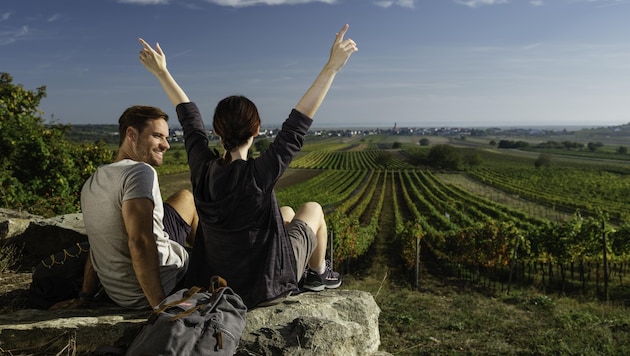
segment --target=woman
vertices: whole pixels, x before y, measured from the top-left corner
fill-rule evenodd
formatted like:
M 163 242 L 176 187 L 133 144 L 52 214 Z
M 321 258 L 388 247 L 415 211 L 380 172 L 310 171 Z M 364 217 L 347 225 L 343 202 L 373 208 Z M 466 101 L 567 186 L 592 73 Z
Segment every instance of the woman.
M 178 118 L 183 128 L 195 200 L 199 216 L 199 230 L 192 253 L 188 284 L 207 286 L 211 275 L 217 274 L 224 277 L 249 308 L 273 304 L 294 291 L 300 278 L 304 278 L 303 288 L 314 291 L 340 287 L 341 278 L 325 259 L 327 240 L 327 230 L 323 211 L 319 203 L 307 202 L 295 212 L 289 207 L 279 207 L 274 192 L 274 186 L 303 145 L 304 137 L 312 123 L 312 119 L 326 95 L 336 75 L 352 54 L 358 50 L 354 40 L 343 38 L 349 27 L 345 25 L 335 38 L 327 63 L 283 124 L 280 132 L 268 149 L 255 159 L 248 159 L 247 153 L 259 131 L 260 120 L 256 106 L 244 96 L 230 96 L 220 101 L 215 109 L 213 127 L 225 150 L 224 156 L 220 157 L 208 148 L 208 139 L 197 105 L 193 104 L 168 71 L 164 54 L 158 43 L 154 49 L 141 38 L 142 49 L 139 57 L 144 66 L 157 77 L 170 100 L 176 107 Z

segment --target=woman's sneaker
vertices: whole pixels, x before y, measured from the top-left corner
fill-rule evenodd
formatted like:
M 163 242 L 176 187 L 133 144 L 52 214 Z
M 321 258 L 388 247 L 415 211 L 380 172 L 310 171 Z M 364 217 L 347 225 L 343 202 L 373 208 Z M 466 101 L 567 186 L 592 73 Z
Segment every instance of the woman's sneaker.
M 307 290 L 314 291 L 322 291 L 327 288 L 330 289 L 338 288 L 342 284 L 340 273 L 333 271 L 329 261 L 327 259 L 324 273 L 319 274 L 308 268 L 304 281 L 302 288 Z

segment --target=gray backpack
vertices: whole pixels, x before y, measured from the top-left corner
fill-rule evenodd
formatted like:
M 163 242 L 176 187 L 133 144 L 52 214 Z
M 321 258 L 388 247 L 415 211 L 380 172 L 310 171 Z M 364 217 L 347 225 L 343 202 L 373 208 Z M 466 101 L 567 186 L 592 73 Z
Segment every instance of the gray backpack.
M 177 291 L 164 299 L 142 327 L 128 348 L 126 354 L 135 356 L 144 355 L 234 355 L 238 346 L 246 321 L 247 308 L 240 297 L 228 287 L 224 279 L 214 275 L 209 292 L 197 287 Z

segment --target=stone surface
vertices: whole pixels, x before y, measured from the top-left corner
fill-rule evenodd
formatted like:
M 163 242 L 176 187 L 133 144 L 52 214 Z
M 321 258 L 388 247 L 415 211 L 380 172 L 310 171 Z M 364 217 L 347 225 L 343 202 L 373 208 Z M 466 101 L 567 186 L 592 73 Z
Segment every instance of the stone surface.
M 236 355 L 385 355 L 378 351 L 380 340 L 378 329 L 378 317 L 380 310 L 369 293 L 349 290 L 328 290 L 320 293 L 305 293 L 290 297 L 277 305 L 252 310 L 247 313 L 247 323 Z M 44 348 L 57 352 L 72 343 L 79 354 L 90 354 L 104 346 L 113 347 L 126 345 L 149 315 L 150 311 L 131 311 L 109 305 L 97 307 L 54 311 L 27 309 L 0 316 L 0 350 L 15 355 L 41 352 Z
M 243 348 L 255 355 L 371 355 L 378 351 L 380 340 L 378 329 L 378 317 L 380 310 L 372 296 L 367 292 L 348 290 L 328 290 L 318 293 L 305 293 L 287 298 L 283 303 L 277 305 L 250 311 L 247 316 L 247 324 L 241 342 Z
M 378 326 L 379 307 L 372 296 L 366 292 L 350 290 L 328 290 L 318 293 L 309 292 L 289 297 L 281 303 L 272 306 L 250 310 L 237 355 L 243 356 L 256 355 L 388 355 L 383 351 L 379 351 L 380 340 Z M 0 314 L 0 352 L 14 355 L 41 354 L 62 354 L 70 348 L 79 355 L 97 354 L 101 347 L 123 347 L 128 344 L 142 324 L 150 316 L 150 311 L 132 311 L 120 308 L 110 303 L 101 303 L 80 308 L 52 311 L 21 308 Z M 64 248 L 87 239 L 80 214 L 65 215 L 49 219 L 0 209 L 0 239 L 20 246 L 24 255 L 22 265 L 27 270 L 44 258 Z M 26 293 L 24 284 L 15 283 L 20 290 L 2 291 L 6 294 L 23 297 Z
M 4 209 L 0 209 L 0 240 L 17 246 L 21 250 L 22 258 L 17 264 L 24 270 L 34 267 L 38 262 L 56 252 L 80 242 L 87 240 L 82 214 L 73 214 L 63 215 L 47 219 L 36 215 Z

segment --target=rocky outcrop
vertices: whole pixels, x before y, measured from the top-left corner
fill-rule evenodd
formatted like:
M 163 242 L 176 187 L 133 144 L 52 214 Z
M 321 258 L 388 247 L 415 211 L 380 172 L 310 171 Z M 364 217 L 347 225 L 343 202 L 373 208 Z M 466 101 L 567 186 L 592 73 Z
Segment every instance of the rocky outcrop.
M 304 293 L 290 297 L 276 305 L 252 310 L 247 313 L 247 321 L 237 354 L 242 356 L 257 355 L 386 355 L 387 353 L 379 350 L 380 340 L 378 326 L 379 307 L 370 293 L 354 290 L 328 290 L 318 293 Z M 43 351 L 54 354 L 66 348 L 73 348 L 77 354 L 95 354 L 98 349 L 104 354 L 109 352 L 123 349 L 149 315 L 149 311 L 129 311 L 107 303 L 80 308 L 54 311 L 30 309 L 15 310 L 0 315 L 0 350 L 14 354 L 36 354 Z M 49 219 L 0 209 L 0 238 L 21 247 L 25 257 L 22 262 L 23 267 L 29 268 L 29 262 L 38 261 L 63 248 L 86 239 L 81 214 L 66 215 Z
M 62 249 L 87 240 L 82 214 L 69 214 L 46 219 L 42 217 L 12 210 L 0 209 L 0 242 L 16 245 L 20 251 L 22 259 L 15 264 L 22 270 L 29 270 L 43 259 Z

